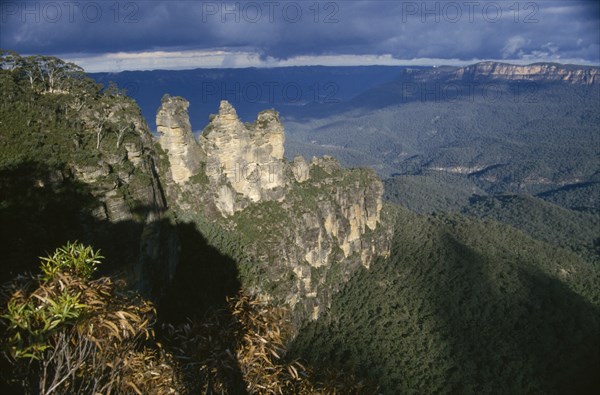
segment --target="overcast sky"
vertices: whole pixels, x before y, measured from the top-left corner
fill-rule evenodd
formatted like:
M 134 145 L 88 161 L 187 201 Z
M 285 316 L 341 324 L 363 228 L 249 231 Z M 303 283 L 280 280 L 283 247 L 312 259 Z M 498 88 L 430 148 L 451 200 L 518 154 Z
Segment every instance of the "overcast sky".
M 565 63 L 600 64 L 600 8 L 597 1 L 374 1 L 237 1 L 72 1 L 20 1 L 0 0 L 0 47 L 26 54 L 42 54 L 53 55 L 77 62 L 90 72 L 150 69 L 186 69 L 200 67 L 229 67 L 307 65 L 320 64 L 326 65 L 465 64 L 480 60 L 502 60 L 515 63 L 550 61 Z

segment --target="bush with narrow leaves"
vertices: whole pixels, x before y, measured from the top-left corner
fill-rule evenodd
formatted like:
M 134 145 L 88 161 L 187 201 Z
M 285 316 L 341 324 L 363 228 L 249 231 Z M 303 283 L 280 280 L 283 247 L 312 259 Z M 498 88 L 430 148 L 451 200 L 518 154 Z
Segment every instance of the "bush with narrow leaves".
M 5 354 L 14 367 L 14 380 L 21 381 L 28 392 L 44 394 L 90 394 L 101 393 L 144 394 L 148 393 L 163 394 L 180 392 L 176 369 L 168 362 L 173 359 L 156 345 L 152 328 L 155 312 L 150 303 L 125 290 L 123 284 L 117 283 L 106 277 L 91 281 L 91 276 L 101 258 L 97 251 L 77 243 L 69 243 L 47 258 L 42 258 L 42 274 L 37 277 L 21 277 L 4 287 L 3 293 L 7 301 L 2 313 L 3 330 L 2 345 Z
M 51 256 L 41 258 L 41 262 L 42 278 L 47 281 L 51 279 L 59 273 L 69 273 L 86 280 L 91 278 L 102 258 L 98 251 L 94 251 L 91 246 L 84 246 L 84 244 L 67 242 L 66 246 L 58 248 Z

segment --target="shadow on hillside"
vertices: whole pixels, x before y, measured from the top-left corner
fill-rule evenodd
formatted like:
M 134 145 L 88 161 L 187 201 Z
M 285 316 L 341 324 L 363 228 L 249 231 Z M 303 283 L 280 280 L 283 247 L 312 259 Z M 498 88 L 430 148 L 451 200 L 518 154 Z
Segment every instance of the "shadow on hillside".
M 430 283 L 432 302 L 436 302 L 454 358 L 455 368 L 447 378 L 451 391 L 457 393 L 480 393 L 495 389 L 502 393 L 528 393 L 591 394 L 600 383 L 595 372 L 600 371 L 599 340 L 600 322 L 598 309 L 573 291 L 563 282 L 546 274 L 523 259 L 519 262 L 507 262 L 498 267 L 499 261 L 479 254 L 447 233 L 443 240 L 450 248 L 451 258 L 445 263 L 451 265 L 446 268 L 460 279 L 460 283 Z M 473 298 L 473 304 L 456 304 L 463 297 Z M 518 287 L 508 281 L 511 276 L 518 282 Z
M 187 318 L 198 318 L 210 311 L 224 308 L 227 297 L 236 295 L 240 289 L 235 261 L 211 246 L 193 224 L 172 224 L 167 218 L 148 224 L 135 221 L 123 221 L 116 223 L 98 219 L 91 212 L 102 204 L 93 196 L 89 185 L 66 177 L 67 172 L 60 168 L 50 169 L 41 163 L 30 162 L 9 168 L 0 168 L 0 256 L 2 260 L 0 279 L 2 284 L 21 273 L 39 271 L 40 256 L 45 256 L 69 241 L 77 240 L 100 250 L 105 258 L 99 268 L 100 275 L 117 275 L 124 278 L 144 295 L 157 302 L 159 323 L 181 323 Z M 239 393 L 243 393 L 244 384 L 239 367 L 234 366 L 231 386 Z M 135 216 L 143 217 L 154 207 L 135 207 Z M 7 366 L 0 366 L 0 371 L 7 373 L 11 371 Z M 235 350 L 235 343 L 227 348 Z M 7 377 L 0 377 L 1 385 Z M 1 357 L 2 365 L 7 362 Z
M 3 261 L 0 276 L 2 283 L 22 272 L 36 270 L 39 263 L 38 256 L 43 256 L 69 240 L 81 239 L 84 227 L 80 220 L 81 212 L 93 205 L 93 198 L 82 184 L 62 180 L 61 168 L 50 171 L 34 161 L 10 168 L 0 169 L 0 255 Z
M 57 167 L 50 170 L 46 165 L 35 162 L 26 162 L 13 167 L 0 169 L 0 255 L 3 259 L 0 281 L 4 282 L 23 272 L 38 272 L 39 256 L 46 256 L 68 241 L 79 241 L 100 250 L 105 259 L 99 269 L 101 275 L 132 269 L 146 252 L 141 250 L 139 241 L 145 226 L 141 221 L 124 221 L 113 223 L 93 215 L 102 204 L 92 193 L 90 185 L 71 179 L 67 170 Z M 131 211 L 134 215 L 145 216 L 152 207 L 138 207 Z M 165 228 L 164 224 L 156 224 L 156 228 Z
M 238 279 L 236 263 L 231 257 L 221 254 L 219 250 L 209 245 L 206 239 L 198 232 L 193 224 L 186 223 L 177 226 L 177 231 L 180 248 L 179 263 L 170 288 L 166 293 L 159 306 L 159 314 L 163 320 L 171 322 L 181 322 L 190 317 L 201 317 L 215 309 L 219 309 L 225 307 L 226 298 L 237 294 L 241 286 Z
M 391 258 L 375 262 L 369 270 L 359 271 L 334 299 L 332 311 L 302 328 L 291 349 L 294 357 L 303 357 L 313 363 L 315 369 L 332 368 L 352 370 L 365 379 L 373 379 L 380 383 L 384 394 L 437 392 L 463 394 L 495 393 L 500 394 L 532 393 L 591 394 L 600 387 L 597 373 L 600 369 L 600 310 L 568 287 L 566 283 L 534 266 L 525 255 L 521 258 L 496 256 L 495 246 L 489 246 L 489 253 L 481 254 L 463 243 L 450 233 L 435 233 L 439 223 L 423 229 L 418 239 L 410 234 L 394 243 Z M 526 251 L 525 245 L 513 246 Z M 490 238 L 501 243 L 500 238 Z

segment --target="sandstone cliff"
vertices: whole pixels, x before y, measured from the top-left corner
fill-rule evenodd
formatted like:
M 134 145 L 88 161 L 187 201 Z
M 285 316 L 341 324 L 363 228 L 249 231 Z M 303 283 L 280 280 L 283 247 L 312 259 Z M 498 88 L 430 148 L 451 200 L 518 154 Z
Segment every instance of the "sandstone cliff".
M 118 264 L 127 272 L 132 285 L 149 296 L 158 297 L 164 292 L 175 272 L 178 260 L 177 235 L 173 228 L 165 222 L 165 213 L 168 209 L 159 172 L 169 172 L 168 167 L 159 168 L 159 156 L 151 133 L 136 104 L 128 98 L 114 98 L 113 110 L 107 112 L 106 122 L 110 122 L 117 112 L 126 114 L 120 122 L 132 125 L 130 131 L 120 148 L 115 148 L 106 141 L 98 154 L 99 158 L 94 164 L 83 164 L 73 161 L 67 171 L 75 179 L 90 187 L 96 206 L 92 211 L 94 218 L 101 226 L 95 225 L 89 229 L 88 240 L 98 246 L 102 244 L 97 240 L 106 239 L 114 240 L 105 249 L 115 249 Z M 84 119 L 89 119 L 89 114 L 83 113 L 79 115 Z
M 597 67 L 573 66 L 550 63 L 539 63 L 527 65 L 516 65 L 494 62 L 481 62 L 476 64 L 464 67 L 457 70 L 452 73 L 454 78 L 462 80 L 469 80 L 485 78 L 496 80 L 521 81 L 543 81 L 547 82 L 560 81 L 571 83 L 591 84 L 600 82 L 600 69 Z
M 2 219 L 2 231 L 14 233 L 5 239 L 6 245 L 21 243 L 13 256 L 6 260 L 11 267 L 18 268 L 38 263 L 38 257 L 69 241 L 79 240 L 100 250 L 112 267 L 103 267 L 104 271 L 116 270 L 147 295 L 158 296 L 173 275 L 177 260 L 177 249 L 173 242 L 176 236 L 165 224 L 166 200 L 159 175 L 157 147 L 136 103 L 122 94 L 100 92 L 95 84 L 91 84 L 84 90 L 60 93 L 60 100 L 49 100 L 33 92 L 14 101 L 16 107 L 26 98 L 30 103 L 29 113 L 15 109 L 10 112 L 23 119 L 37 119 L 33 128 L 0 125 L 0 133 L 3 137 L 0 159 L 0 207 L 10 207 L 11 218 L 21 218 L 10 225 Z M 7 171 L 7 154 L 18 153 L 27 148 L 27 157 L 13 157 L 14 170 Z M 36 127 L 44 130 L 42 139 L 36 134 Z M 12 128 L 19 134 L 7 133 Z M 28 148 L 32 141 L 37 143 Z
M 600 83 L 600 68 L 595 66 L 567 65 L 552 63 L 536 63 L 528 65 L 516 65 L 498 62 L 486 61 L 463 67 L 442 66 L 431 69 L 405 69 L 404 78 L 419 82 L 442 81 L 452 82 L 457 81 L 469 81 L 528 82 L 561 82 L 588 85 Z
M 212 118 L 200 137 L 202 156 L 198 153 L 195 159 L 203 162 L 201 166 L 193 168 L 178 159 L 183 147 L 171 146 L 167 151 L 170 162 L 178 161 L 186 166 L 186 173 L 195 175 L 177 186 L 170 196 L 171 205 L 177 212 L 179 218 L 199 223 L 206 219 L 235 234 L 250 262 L 241 269 L 244 286 L 267 298 L 274 298 L 295 308 L 298 320 L 317 317 L 329 304 L 330 297 L 359 266 L 368 267 L 376 256 L 388 254 L 390 227 L 382 218 L 382 203 L 383 185 L 374 172 L 366 169 L 345 170 L 331 157 L 313 158 L 309 165 L 301 156 L 288 163 L 284 157 L 284 129 L 276 111 L 270 110 L 261 112 L 254 123 L 242 124 L 231 104 L 222 101 L 217 115 Z M 176 141 L 168 135 L 185 130 L 186 135 L 178 141 L 188 141 L 193 138 L 186 114 L 180 112 L 179 124 L 187 126 L 164 130 L 159 143 Z M 167 107 L 163 105 L 159 113 L 162 118 L 173 118 L 169 111 L 182 111 L 185 106 Z
M 222 101 L 218 113 L 205 129 L 200 139 L 202 145 L 207 154 L 206 163 L 206 173 L 212 185 L 218 186 L 218 197 L 216 202 L 221 212 L 228 215 L 244 207 L 243 198 L 251 202 L 257 202 L 263 200 L 281 199 L 283 195 L 283 189 L 285 185 L 283 156 L 284 132 L 277 113 L 272 110 L 261 112 L 254 123 L 250 125 L 244 125 L 238 118 L 235 110 L 227 101 Z M 234 197 L 239 194 L 242 198 L 239 203 Z
M 291 163 L 284 158 L 284 129 L 276 110 L 262 111 L 253 123 L 242 123 L 230 103 L 223 102 L 197 142 L 188 118 L 188 103 L 184 98 L 164 96 L 157 117 L 159 139 L 155 141 L 136 103 L 114 85 L 103 90 L 77 73 L 70 92 L 41 91 L 23 79 L 24 73 L 8 73 L 4 81 L 14 83 L 8 91 L 13 98 L 2 105 L 1 133 L 0 156 L 0 202 L 5 242 L 1 249 L 7 272 L 40 262 L 37 257 L 69 240 L 79 240 L 100 250 L 113 267 L 102 267 L 108 273 L 115 274 L 160 304 L 172 297 L 169 308 L 175 310 L 187 301 L 183 315 L 199 314 L 196 304 L 214 308 L 241 288 L 294 307 L 297 319 L 316 318 L 329 304 L 330 297 L 358 267 L 368 267 L 377 255 L 386 255 L 389 249 L 389 226 L 382 213 L 382 184 L 373 171 L 362 169 L 344 170 L 332 157 L 314 158 L 310 163 L 298 156 Z M 61 100 L 46 100 L 57 93 Z
M 181 184 L 188 180 L 191 176 L 197 173 L 204 155 L 193 135 L 187 112 L 189 104 L 185 99 L 178 97 L 172 97 L 165 95 L 162 100 L 161 104 L 156 117 L 157 130 L 160 135 L 159 139 L 160 145 L 169 153 L 171 175 L 174 182 Z

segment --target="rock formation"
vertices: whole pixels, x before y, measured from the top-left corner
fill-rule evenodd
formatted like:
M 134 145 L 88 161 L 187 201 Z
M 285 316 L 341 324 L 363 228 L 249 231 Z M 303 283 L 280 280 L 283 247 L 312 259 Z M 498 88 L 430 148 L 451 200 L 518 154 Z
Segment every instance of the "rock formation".
M 136 104 L 125 97 L 117 96 L 110 99 L 111 110 L 107 112 L 105 122 L 111 122 L 117 113 L 121 114 L 120 120 L 123 124 L 134 125 L 120 147 L 115 147 L 114 141 L 105 141 L 100 150 L 82 151 L 71 159 L 62 171 L 59 184 L 75 182 L 90 191 L 89 220 L 85 212 L 80 216 L 85 228 L 80 237 L 102 250 L 105 255 L 128 272 L 131 284 L 149 296 L 158 297 L 168 285 L 168 279 L 173 276 L 177 260 L 176 233 L 162 222 L 163 214 L 168 208 L 157 166 L 158 158 L 154 149 L 155 142 Z M 89 124 L 98 112 L 97 106 L 92 105 L 76 113 L 82 124 Z M 162 125 L 176 131 L 186 125 L 182 119 L 174 117 L 169 120 L 162 118 Z M 187 114 L 185 103 L 171 103 L 171 109 L 177 105 Z M 95 160 L 86 159 L 89 153 Z
M 183 98 L 164 95 L 161 105 L 156 117 L 157 130 L 160 134 L 159 141 L 162 147 L 168 152 L 170 163 L 170 169 L 173 180 L 178 184 L 183 184 L 193 175 L 197 173 L 200 169 L 200 165 L 204 155 L 196 140 L 194 139 L 187 111 L 190 103 Z
M 404 77 L 416 82 L 443 81 L 451 82 L 458 81 L 474 81 L 525 82 L 562 82 L 588 85 L 600 83 L 600 68 L 595 66 L 565 65 L 554 63 L 536 63 L 528 65 L 516 65 L 498 62 L 486 61 L 463 67 L 442 66 L 431 69 L 405 69 Z
M 297 182 L 301 183 L 309 179 L 310 173 L 310 167 L 302 156 L 298 155 L 294 157 L 292 164 L 292 172 L 294 177 Z
M 242 124 L 233 108 L 227 101 L 222 101 L 217 115 L 213 116 L 200 137 L 200 145 L 205 163 L 199 166 L 203 181 L 179 182 L 179 189 L 186 192 L 174 194 L 171 206 L 179 210 L 178 217 L 193 220 L 191 213 L 201 213 L 238 234 L 245 241 L 244 249 L 255 265 L 248 272 L 262 271 L 264 278 L 247 279 L 245 284 L 264 296 L 277 299 L 295 308 L 298 319 L 318 317 L 321 311 L 328 306 L 330 296 L 360 266 L 368 267 L 377 255 L 386 255 L 389 249 L 389 225 L 381 222 L 383 185 L 374 172 L 367 169 L 344 170 L 333 157 L 313 158 L 309 165 L 300 155 L 288 163 L 284 158 L 284 129 L 276 111 L 270 110 L 261 112 L 253 124 Z M 170 142 L 170 148 L 163 146 L 168 153 L 170 163 L 181 163 L 189 175 L 192 171 L 182 158 L 184 148 L 176 145 L 193 138 L 186 111 L 187 102 L 180 98 L 172 105 L 163 104 L 157 119 L 177 120 L 170 129 L 164 128 L 159 143 Z M 178 139 L 171 138 L 170 134 L 176 134 Z M 186 146 L 194 146 L 189 141 Z
M 206 173 L 212 184 L 219 185 L 218 196 L 218 206 L 224 214 L 229 215 L 243 207 L 232 202 L 231 198 L 237 194 L 251 202 L 256 202 L 263 200 L 280 199 L 283 195 L 283 188 L 285 184 L 283 155 L 284 133 L 277 113 L 273 110 L 264 111 L 259 114 L 257 119 L 252 125 L 245 125 L 238 119 L 235 109 L 226 101 L 222 101 L 218 113 L 205 129 L 200 139 L 207 156 L 206 161 Z
M 315 158 L 310 163 L 298 156 L 290 163 L 284 159 L 284 129 L 275 110 L 261 111 L 253 123 L 243 124 L 230 104 L 224 101 L 198 141 L 194 138 L 188 115 L 189 104 L 184 98 L 164 96 L 156 117 L 159 138 L 156 142 L 134 101 L 111 88 L 101 93 L 91 80 L 78 86 L 77 93 L 61 92 L 61 111 L 56 113 L 35 91 L 10 91 L 27 102 L 29 113 L 2 126 L 3 163 L 7 164 L 0 181 L 6 204 L 12 211 L 6 216 L 18 230 L 3 255 L 13 268 L 19 267 L 28 250 L 58 247 L 53 243 L 74 237 L 99 248 L 113 267 L 128 284 L 161 303 L 160 299 L 191 294 L 190 303 L 220 304 L 225 296 L 242 288 L 258 295 L 294 307 L 299 321 L 306 317 L 316 318 L 329 303 L 331 296 L 357 268 L 369 266 L 376 255 L 385 255 L 389 249 L 387 223 L 382 220 L 382 184 L 372 170 L 344 169 L 331 157 Z M 5 113 L 20 115 L 21 106 L 8 101 Z M 21 131 L 32 141 L 26 141 L 12 126 L 27 125 Z M 29 256 L 28 261 L 37 263 L 37 256 Z

